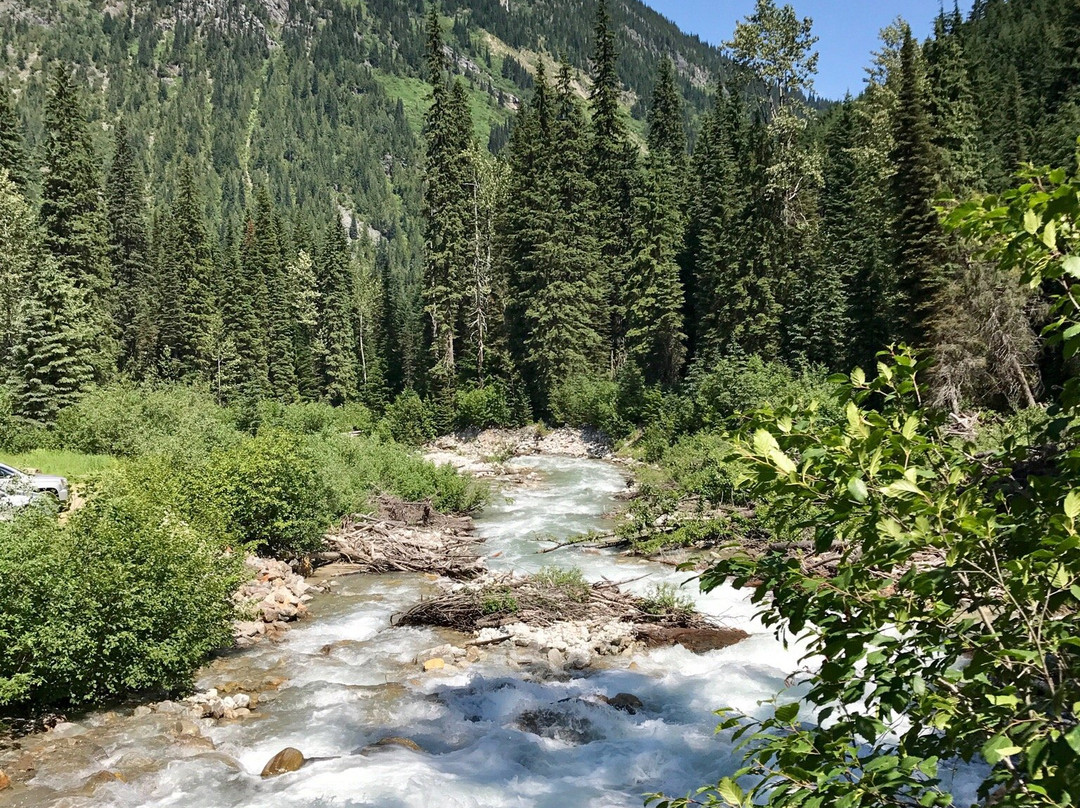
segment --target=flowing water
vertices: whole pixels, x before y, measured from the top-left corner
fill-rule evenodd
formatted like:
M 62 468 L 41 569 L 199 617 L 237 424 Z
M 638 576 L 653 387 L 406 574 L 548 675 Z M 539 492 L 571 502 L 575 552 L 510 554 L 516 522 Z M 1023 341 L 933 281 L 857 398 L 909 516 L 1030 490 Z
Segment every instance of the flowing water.
M 312 619 L 294 627 L 280 644 L 265 643 L 211 665 L 199 685 L 220 686 L 225 680 L 282 682 L 247 720 L 221 723 L 210 731 L 216 750 L 177 743 L 156 715 L 145 720 L 97 718 L 97 752 L 86 766 L 133 772 L 61 803 L 68 808 L 94 805 L 211 807 L 362 806 L 401 808 L 416 806 L 641 806 L 646 792 L 683 794 L 738 767 L 729 739 L 715 735 L 715 707 L 728 706 L 753 714 L 766 710 L 757 704 L 783 689 L 786 676 L 799 667 L 797 651 L 785 648 L 757 623 L 744 593 L 725 588 L 703 596 L 692 583 L 685 590 L 699 610 L 749 632 L 752 637 L 730 648 L 698 655 L 676 646 L 612 659 L 599 669 L 575 672 L 558 679 L 538 675 L 498 653 L 459 671 L 422 673 L 416 656 L 453 638 L 444 631 L 390 627 L 391 616 L 414 603 L 435 584 L 421 575 L 345 576 L 311 604 Z M 539 538 L 560 538 L 608 527 L 607 516 L 627 483 L 620 469 L 599 461 L 531 456 L 514 462 L 539 473 L 539 484 L 510 491 L 512 501 L 497 501 L 476 519 L 493 570 L 531 571 L 547 565 L 578 566 L 589 579 L 636 580 L 627 585 L 640 591 L 660 582 L 683 583 L 688 576 L 660 564 L 571 548 L 538 556 Z M 74 786 L 90 769 L 44 765 L 32 783 L 40 806 L 51 790 Z M 317 760 L 295 772 L 263 780 L 258 774 L 267 760 L 288 745 Z M 633 715 L 577 698 L 624 692 L 638 696 L 645 708 Z M 520 728 L 519 717 L 529 710 L 543 710 L 555 729 L 537 735 Z M 415 740 L 423 752 L 392 746 L 367 755 L 359 750 L 389 735 Z M 19 804 L 35 804 L 29 793 Z

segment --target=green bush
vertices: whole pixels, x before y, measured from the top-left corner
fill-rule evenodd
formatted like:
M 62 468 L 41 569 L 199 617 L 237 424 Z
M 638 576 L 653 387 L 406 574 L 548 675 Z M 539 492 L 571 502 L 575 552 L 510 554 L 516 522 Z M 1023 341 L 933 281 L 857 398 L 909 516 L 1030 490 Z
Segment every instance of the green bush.
M 500 383 L 493 383 L 482 387 L 457 391 L 455 399 L 456 410 L 455 426 L 462 429 L 472 427 L 482 429 L 496 427 L 511 427 L 518 426 L 525 422 L 520 412 L 516 412 L 510 395 L 505 386 Z
M 574 427 L 593 427 L 603 432 L 610 438 L 623 437 L 627 432 L 627 426 L 619 415 L 617 403 L 619 396 L 619 387 L 616 382 L 603 377 L 579 375 L 569 378 L 554 390 L 549 404 L 554 423 Z
M 814 400 L 835 421 L 840 417 L 835 390 L 828 385 L 826 372 L 814 368 L 797 372 L 781 362 L 767 362 L 755 356 L 748 358 L 723 358 L 695 367 L 687 379 L 686 389 L 692 403 L 693 419 L 687 426 L 692 429 L 709 429 L 738 427 L 742 415 L 767 405 L 779 406 L 790 403 L 807 405 Z
M 63 447 L 89 454 L 105 454 L 128 457 L 175 449 L 195 452 L 236 443 L 240 438 L 232 413 L 218 405 L 210 395 L 186 386 L 153 387 L 119 384 L 89 391 L 78 403 L 61 411 L 56 428 L 58 441 Z
M 290 557 L 318 549 L 332 520 L 337 516 L 333 490 L 328 482 L 318 454 L 302 436 L 278 431 L 268 431 L 243 440 L 235 446 L 215 451 L 210 455 L 202 485 L 191 485 L 191 491 L 199 491 L 205 486 L 211 490 L 210 497 L 227 515 L 231 535 L 257 552 L 278 557 Z
M 215 535 L 201 529 L 172 507 L 116 478 L 100 481 L 96 496 L 63 527 L 52 516 L 35 510 L 24 512 L 12 522 L 0 523 L 0 665 L 0 705 L 84 704 L 137 691 L 177 691 L 189 686 L 193 672 L 211 651 L 231 642 L 232 592 L 241 580 L 242 553 L 227 553 Z
M 379 433 L 385 437 L 408 446 L 420 446 L 436 437 L 435 420 L 432 411 L 414 390 L 409 389 L 400 393 L 387 408 L 378 426 Z
M 373 431 L 375 424 L 374 418 L 370 410 L 362 404 L 353 401 L 338 408 L 322 402 L 309 402 L 290 404 L 267 400 L 259 403 L 256 408 L 259 431 L 274 430 L 306 435 L 317 434 L 338 434 L 354 432 L 369 434 Z
M 380 494 L 388 494 L 410 501 L 431 499 L 435 508 L 444 513 L 467 513 L 475 511 L 485 504 L 489 495 L 488 487 L 473 478 L 459 474 L 450 466 L 437 467 L 399 444 L 378 438 L 336 436 L 313 443 L 312 448 L 318 459 L 319 466 L 332 491 L 333 510 L 338 515 L 367 509 Z

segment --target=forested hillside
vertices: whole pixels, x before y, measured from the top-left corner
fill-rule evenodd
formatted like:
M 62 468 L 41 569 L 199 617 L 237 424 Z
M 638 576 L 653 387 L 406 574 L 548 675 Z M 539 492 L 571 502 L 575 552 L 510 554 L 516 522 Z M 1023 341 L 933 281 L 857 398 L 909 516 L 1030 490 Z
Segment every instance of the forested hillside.
M 930 41 L 915 43 L 901 21 L 885 31 L 863 94 L 826 108 L 813 100 L 814 41 L 810 24 L 767 2 L 737 31 L 725 54 L 685 35 L 641 4 L 544 3 L 447 6 L 425 15 L 423 4 L 304 2 L 86 4 L 24 1 L 4 3 L 0 120 L 7 238 L 2 329 L 14 411 L 43 425 L 88 385 L 116 378 L 200 381 L 227 404 L 269 397 L 383 404 L 413 388 L 431 407 L 434 428 L 447 429 L 462 406 L 494 406 L 485 421 L 568 416 L 568 399 L 609 386 L 669 388 L 724 355 L 846 370 L 895 340 L 926 347 L 937 357 L 934 396 L 945 406 L 1029 404 L 1060 374 L 1060 363 L 1035 337 L 1046 315 L 1038 297 L 986 269 L 938 226 L 934 199 L 1002 188 L 1021 162 L 1064 164 L 1075 147 L 1080 11 L 1064 0 L 978 2 L 969 19 L 943 12 Z

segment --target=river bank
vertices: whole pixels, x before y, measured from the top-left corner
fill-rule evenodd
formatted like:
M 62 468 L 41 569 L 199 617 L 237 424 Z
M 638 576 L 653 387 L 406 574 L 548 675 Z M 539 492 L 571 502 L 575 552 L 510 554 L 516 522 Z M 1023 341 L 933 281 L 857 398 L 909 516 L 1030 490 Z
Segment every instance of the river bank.
M 443 591 L 441 583 L 421 574 L 335 576 L 334 566 L 321 568 L 305 583 L 329 590 L 308 592 L 310 616 L 279 637 L 219 657 L 198 676 L 199 688 L 249 714 L 191 719 L 170 703 L 91 714 L 72 725 L 24 741 L 22 749 L 4 751 L 0 768 L 15 766 L 16 786 L 0 794 L 0 803 L 24 806 L 69 805 L 213 805 L 310 804 L 321 799 L 361 805 L 421 805 L 439 788 L 463 805 L 576 805 L 608 794 L 613 805 L 638 805 L 645 788 L 684 790 L 709 778 L 730 748 L 713 737 L 711 709 L 727 703 L 750 711 L 781 686 L 796 660 L 753 623 L 752 608 L 739 593 L 721 592 L 703 597 L 689 590 L 696 609 L 748 630 L 750 639 L 726 649 L 698 654 L 679 646 L 647 649 L 642 644 L 591 658 L 581 668 L 572 664 L 580 639 L 561 628 L 518 642 L 467 646 L 475 637 L 432 627 L 391 627 L 392 617 Z M 609 527 L 608 515 L 627 486 L 623 471 L 607 463 L 579 458 L 521 457 L 504 460 L 509 479 L 526 479 L 476 518 L 488 567 L 495 573 L 533 574 L 551 563 L 580 567 L 588 581 L 637 579 L 624 588 L 643 594 L 659 583 L 679 584 L 684 577 L 669 568 L 600 551 L 571 551 L 560 561 L 536 553 L 539 538 L 561 538 Z M 301 771 L 264 781 L 259 775 L 272 756 L 290 745 L 312 759 Z M 424 752 L 390 743 L 361 755 L 360 751 L 394 737 L 408 739 Z M 611 700 L 642 705 L 632 713 L 610 707 Z M 248 697 L 247 707 L 238 707 L 237 694 Z

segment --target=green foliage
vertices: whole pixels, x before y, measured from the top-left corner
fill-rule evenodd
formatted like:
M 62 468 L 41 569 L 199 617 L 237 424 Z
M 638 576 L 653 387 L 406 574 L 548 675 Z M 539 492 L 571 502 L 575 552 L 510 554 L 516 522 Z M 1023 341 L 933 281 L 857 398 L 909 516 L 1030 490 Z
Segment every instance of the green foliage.
M 687 381 L 687 395 L 693 406 L 693 427 L 706 429 L 737 425 L 744 415 L 766 403 L 778 404 L 796 402 L 809 407 L 812 402 L 823 408 L 826 417 L 839 418 L 840 413 L 835 404 L 835 393 L 825 382 L 824 374 L 814 368 L 797 371 L 780 362 L 767 362 L 756 356 L 746 358 L 724 358 L 708 363 L 702 363 L 693 369 Z
M 146 491 L 131 490 L 118 480 L 101 483 L 96 496 L 61 527 L 52 516 L 33 509 L 0 526 L 0 575 L 5 583 L 0 594 L 0 705 L 84 704 L 139 691 L 174 692 L 189 687 L 192 674 L 210 652 L 231 642 L 232 592 L 241 579 L 242 554 L 226 552 L 219 539 Z
M 519 426 L 527 420 L 520 412 L 516 412 L 508 390 L 500 383 L 493 383 L 485 386 L 464 390 L 458 390 L 455 397 L 456 410 L 455 423 L 460 428 L 469 428 L 512 427 Z
M 486 615 L 497 614 L 513 614 L 519 612 L 520 606 L 510 587 L 492 587 L 483 590 L 482 595 L 481 612 Z
M 337 407 L 318 402 L 287 404 L 275 401 L 261 401 L 257 406 L 257 420 L 260 430 L 271 429 L 300 435 L 334 435 L 353 432 L 369 434 L 375 430 L 375 417 L 364 404 L 353 402 Z
M 579 603 L 587 602 L 591 588 L 579 567 L 563 568 L 551 566 L 547 566 L 532 575 L 532 581 L 541 588 L 548 590 L 555 590 L 559 597 Z
M 210 396 L 195 389 L 180 385 L 156 387 L 145 385 L 117 384 L 89 391 L 78 404 L 62 411 L 56 424 L 57 440 L 66 448 L 85 453 L 129 457 L 183 450 L 204 454 L 214 448 L 234 445 L 239 439 L 232 414 L 216 404 Z
M 434 416 L 429 407 L 413 389 L 407 389 L 398 395 L 387 408 L 378 426 L 379 433 L 406 446 L 419 446 L 433 439 L 436 435 Z
M 550 403 L 551 412 L 555 423 L 575 427 L 594 427 L 614 439 L 626 435 L 626 426 L 620 417 L 617 406 L 618 384 L 612 380 L 598 376 L 579 375 L 568 378 L 555 388 Z
M 318 549 L 334 517 L 332 489 L 318 455 L 300 436 L 278 431 L 266 431 L 228 448 L 211 453 L 206 468 L 211 499 L 224 509 L 231 533 L 238 541 L 261 554 L 282 557 L 296 556 Z
M 694 608 L 693 599 L 681 593 L 678 587 L 669 583 L 653 584 L 641 600 L 641 609 L 649 614 L 654 615 L 690 614 Z
M 77 482 L 94 476 L 102 471 L 113 467 L 116 462 L 114 458 L 102 455 L 90 455 L 63 449 L 49 449 L 35 448 L 28 451 L 17 453 L 0 452 L 0 462 L 22 469 L 35 469 L 44 474 L 62 476 Z

